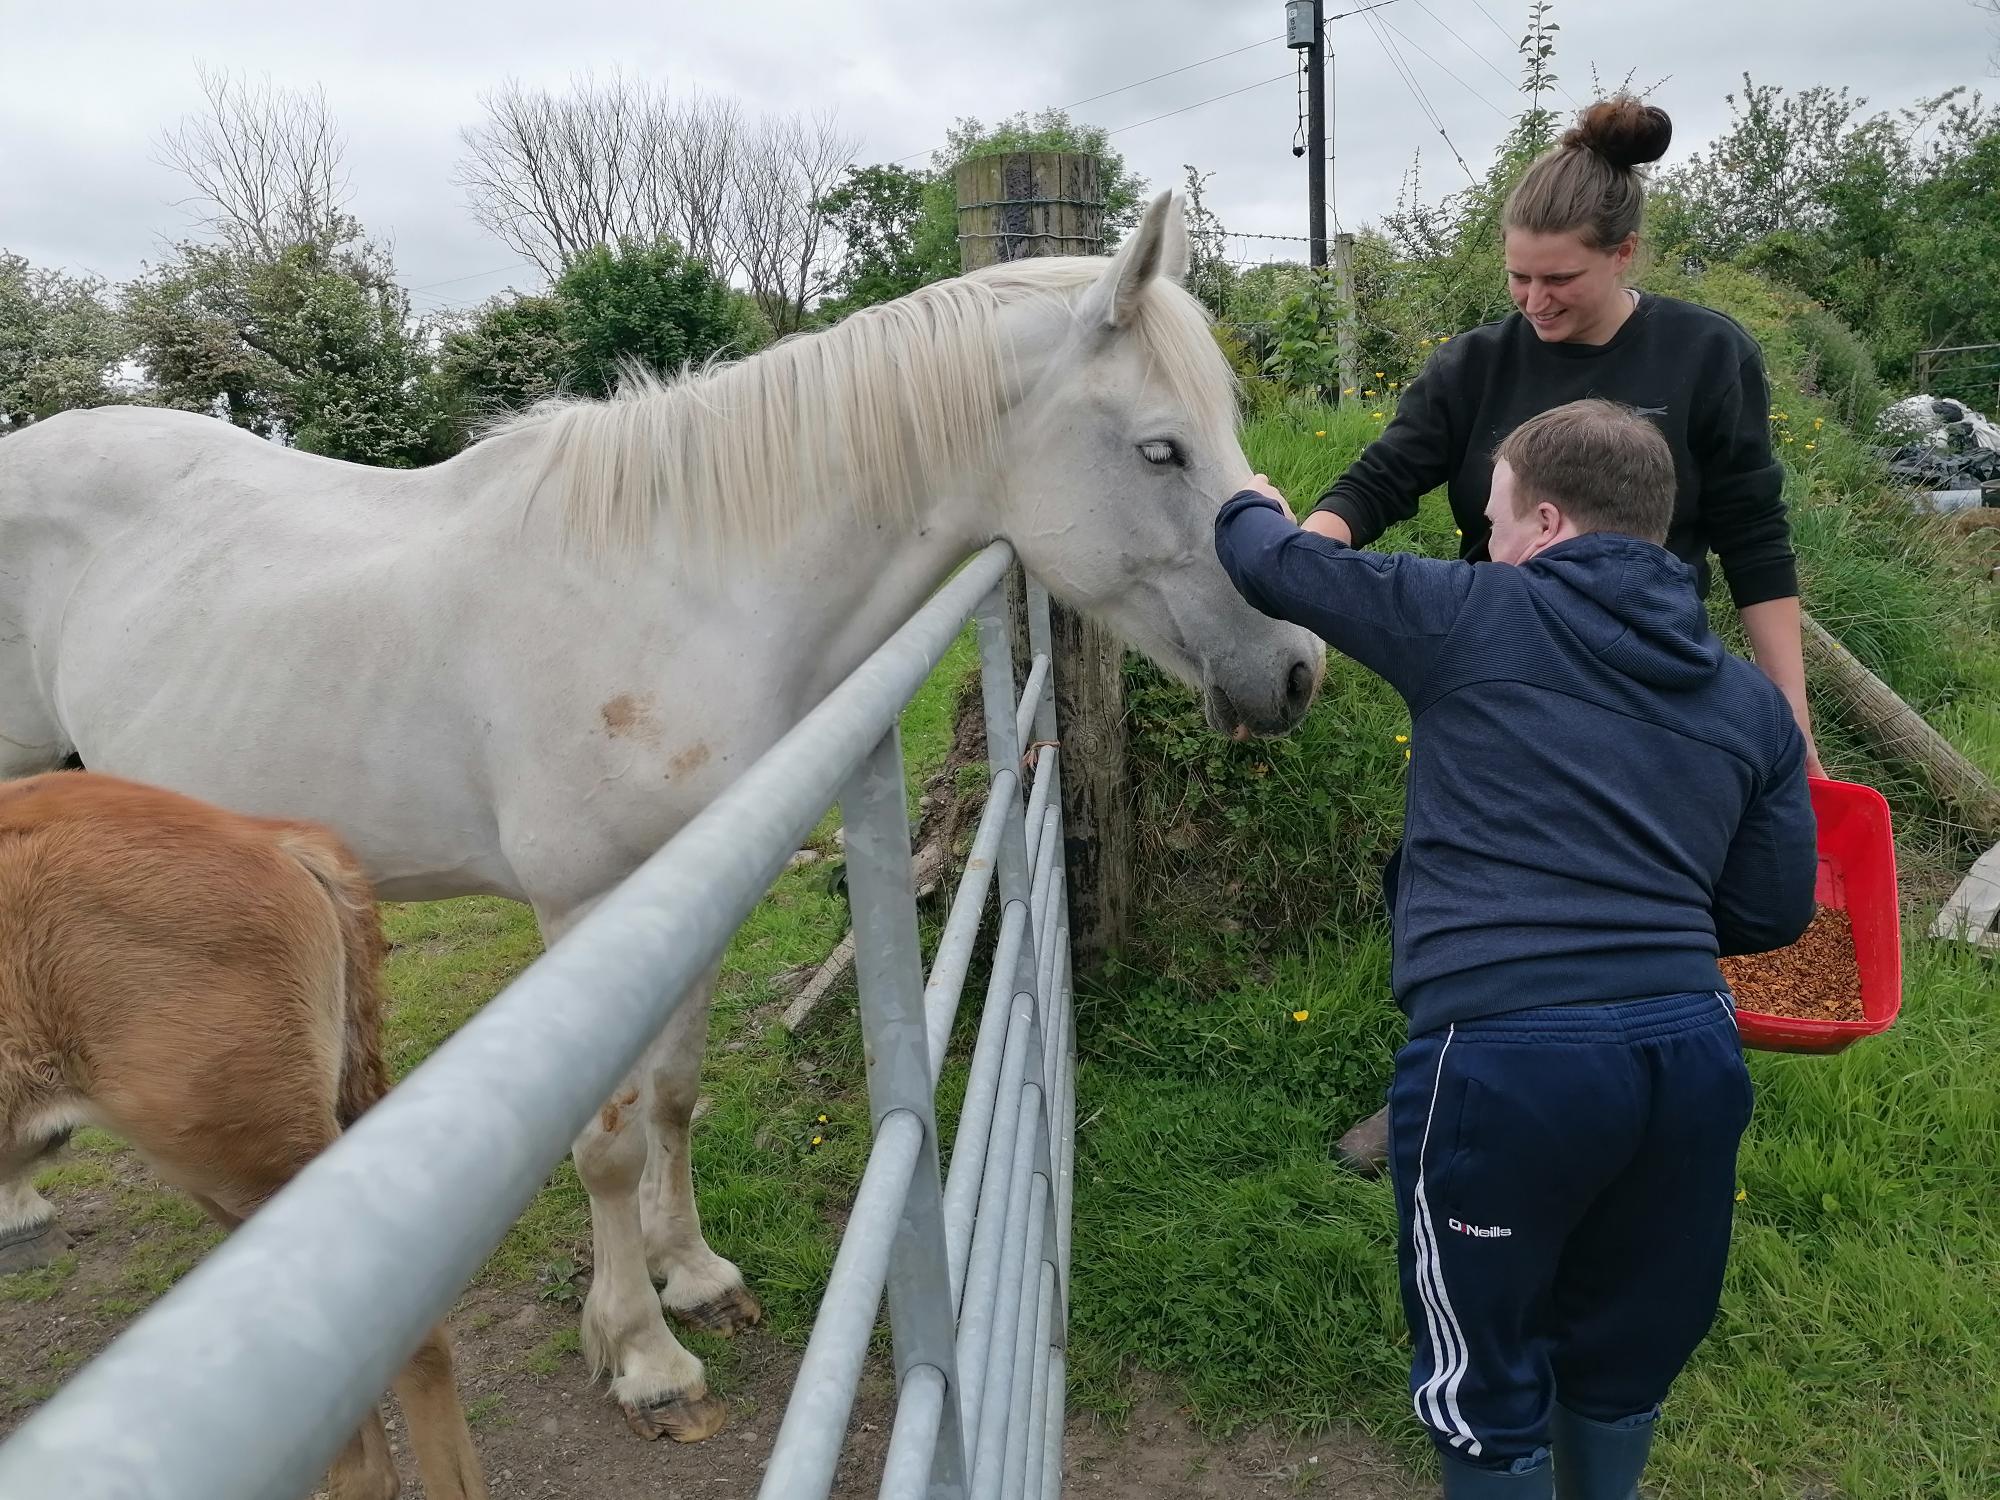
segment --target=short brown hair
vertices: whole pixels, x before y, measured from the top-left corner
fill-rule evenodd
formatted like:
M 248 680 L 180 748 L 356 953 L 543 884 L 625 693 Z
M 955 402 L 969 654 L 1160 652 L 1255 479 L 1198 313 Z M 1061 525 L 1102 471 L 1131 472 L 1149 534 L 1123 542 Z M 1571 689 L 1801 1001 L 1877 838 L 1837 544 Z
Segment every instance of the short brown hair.
M 1603 399 L 1585 399 L 1566 404 L 1529 419 L 1511 432 L 1494 452 L 1494 463 L 1507 462 L 1516 480 L 1516 515 L 1543 501 L 1560 508 L 1581 530 L 1622 534 L 1664 544 L 1675 507 L 1676 479 L 1672 452 L 1661 432 L 1629 408 Z
M 1672 123 L 1664 111 L 1622 93 L 1588 106 L 1555 147 L 1534 161 L 1510 195 L 1503 215 L 1503 229 L 1555 234 L 1574 233 L 1593 249 L 1611 250 L 1640 229 L 1646 188 L 1639 167 L 1663 158 L 1672 140 Z

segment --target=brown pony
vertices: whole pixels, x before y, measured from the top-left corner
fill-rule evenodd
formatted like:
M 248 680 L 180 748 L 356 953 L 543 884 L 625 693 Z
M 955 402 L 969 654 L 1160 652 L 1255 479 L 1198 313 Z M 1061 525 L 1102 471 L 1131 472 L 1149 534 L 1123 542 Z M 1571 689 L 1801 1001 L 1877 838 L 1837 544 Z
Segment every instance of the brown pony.
M 70 1244 L 31 1182 L 35 1166 L 86 1121 L 124 1138 L 225 1227 L 240 1224 L 389 1089 L 380 1043 L 382 938 L 371 888 L 347 848 L 319 825 L 248 818 L 163 790 L 88 772 L 63 772 L 0 784 L 0 1274 L 48 1262 Z M 395 1383 L 430 1500 L 482 1500 L 487 1494 L 456 1391 L 443 1328 L 432 1330 Z M 378 1408 L 336 1458 L 329 1481 L 334 1500 L 392 1500 L 400 1488 Z

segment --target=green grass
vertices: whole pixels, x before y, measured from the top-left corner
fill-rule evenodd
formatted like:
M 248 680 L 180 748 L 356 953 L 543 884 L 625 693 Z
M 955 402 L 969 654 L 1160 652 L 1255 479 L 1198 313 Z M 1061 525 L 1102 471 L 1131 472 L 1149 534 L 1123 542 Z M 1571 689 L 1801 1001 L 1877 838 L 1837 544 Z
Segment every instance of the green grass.
M 492 1393 L 468 1402 L 465 1406 L 465 1417 L 470 1426 L 484 1425 L 501 1427 L 513 1425 L 514 1418 L 503 1410 L 507 1397 L 500 1393 Z
M 77 1257 L 73 1251 L 60 1256 L 47 1265 L 0 1278 L 0 1302 L 29 1304 L 45 1302 L 57 1294 L 77 1269 Z
M 561 1330 L 542 1343 L 524 1359 L 522 1369 L 540 1375 L 553 1375 L 567 1359 L 578 1356 L 580 1351 L 580 1335 L 575 1327 Z

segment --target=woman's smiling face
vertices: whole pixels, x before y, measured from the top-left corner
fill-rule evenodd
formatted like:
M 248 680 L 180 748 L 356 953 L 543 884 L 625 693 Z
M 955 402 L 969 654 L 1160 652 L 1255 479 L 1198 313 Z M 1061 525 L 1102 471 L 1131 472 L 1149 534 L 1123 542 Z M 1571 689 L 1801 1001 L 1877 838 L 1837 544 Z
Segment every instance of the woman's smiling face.
M 1634 253 L 1636 240 L 1630 238 L 1609 250 L 1593 249 L 1576 232 L 1541 233 L 1517 229 L 1507 231 L 1504 244 L 1510 295 L 1539 337 L 1547 342 L 1605 343 L 1622 323 L 1629 305 L 1623 282 Z

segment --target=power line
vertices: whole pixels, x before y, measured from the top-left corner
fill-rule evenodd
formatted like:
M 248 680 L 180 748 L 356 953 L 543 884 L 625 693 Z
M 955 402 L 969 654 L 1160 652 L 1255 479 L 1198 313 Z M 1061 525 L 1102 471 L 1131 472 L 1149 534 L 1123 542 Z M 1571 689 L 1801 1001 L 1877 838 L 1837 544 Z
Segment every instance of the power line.
M 1202 107 L 1208 104 L 1291 78 L 1293 74 L 1289 72 L 1229 91 L 1123 126 L 1104 132 L 1107 137 L 1121 133 Z
M 1059 106 L 1059 110 L 1066 111 L 1182 73 L 1283 40 L 1284 36 L 1274 36 L 1233 49 L 1109 90 Z M 1106 133 L 1114 134 L 1148 124 L 1263 85 L 1255 84 L 1202 100 L 1190 105 Z M 1400 0 L 1376 0 L 1370 4 L 1324 18 L 1329 22 L 1365 14 L 1400 2 Z M 941 148 L 936 146 L 891 159 L 891 164 L 899 164 L 932 154 Z
M 1520 44 L 1527 39 L 1516 35 L 1494 19 L 1494 13 L 1480 3 L 1480 0 L 1472 0 L 1472 6 L 1484 16 L 1508 46 L 1520 53 Z M 1570 91 L 1563 87 L 1559 77 L 1556 81 L 1556 91 L 1570 101 L 1570 108 L 1577 111 L 1584 107 L 1570 96 Z
M 1511 122 L 1512 116 L 1462 79 L 1455 72 L 1385 18 L 1379 23 L 1400 37 L 1428 61 L 1470 94 L 1503 119 Z
M 466 281 L 476 280 L 527 267 L 532 263 L 525 261 L 521 261 L 490 270 L 408 288 L 409 292 L 423 292 L 439 287 L 456 285 Z
M 1394 3 L 1399 3 L 1399 0 L 1376 0 L 1376 3 L 1358 7 L 1348 11 L 1324 17 L 1325 22 L 1329 24 L 1336 21 L 1362 15 L 1385 8 Z
M 1447 133 L 1441 119 L 1392 40 L 1381 29 L 1381 23 L 1370 17 L 1369 24 L 1379 43 L 1423 112 L 1430 121 L 1472 184 L 1477 185 L 1477 178 Z
M 1493 27 L 1511 47 L 1518 48 L 1520 39 L 1515 38 L 1497 21 L 1480 0 L 1472 0 L 1473 4 Z
M 1461 33 L 1440 17 L 1422 0 L 1414 0 L 1419 9 L 1423 10 L 1440 28 L 1444 30 L 1469 54 L 1483 65 L 1511 91 L 1515 90 L 1518 81 L 1504 73 L 1466 40 Z
M 1148 78 L 1060 106 L 1062 110 L 1072 109 L 1184 72 L 1192 70 L 1210 63 L 1283 40 L 1282 35 L 1263 39 L 1257 42 L 1154 75 Z
M 1176 75 L 1282 40 L 1283 36 L 1274 36 L 1233 49 L 1057 107 L 1064 112 L 1159 80 Z M 891 164 L 898 164 L 933 154 L 943 147 L 935 146 L 892 159 Z M 1136 128 L 1136 126 L 1127 126 L 1120 129 Z M 1393 0 L 1382 0 L 1383 4 Z M 1135 122 L 1142 124 L 1150 121 Z M 1227 95 L 1213 96 L 1219 98 Z M 1213 100 L 1199 101 L 1205 103 Z

